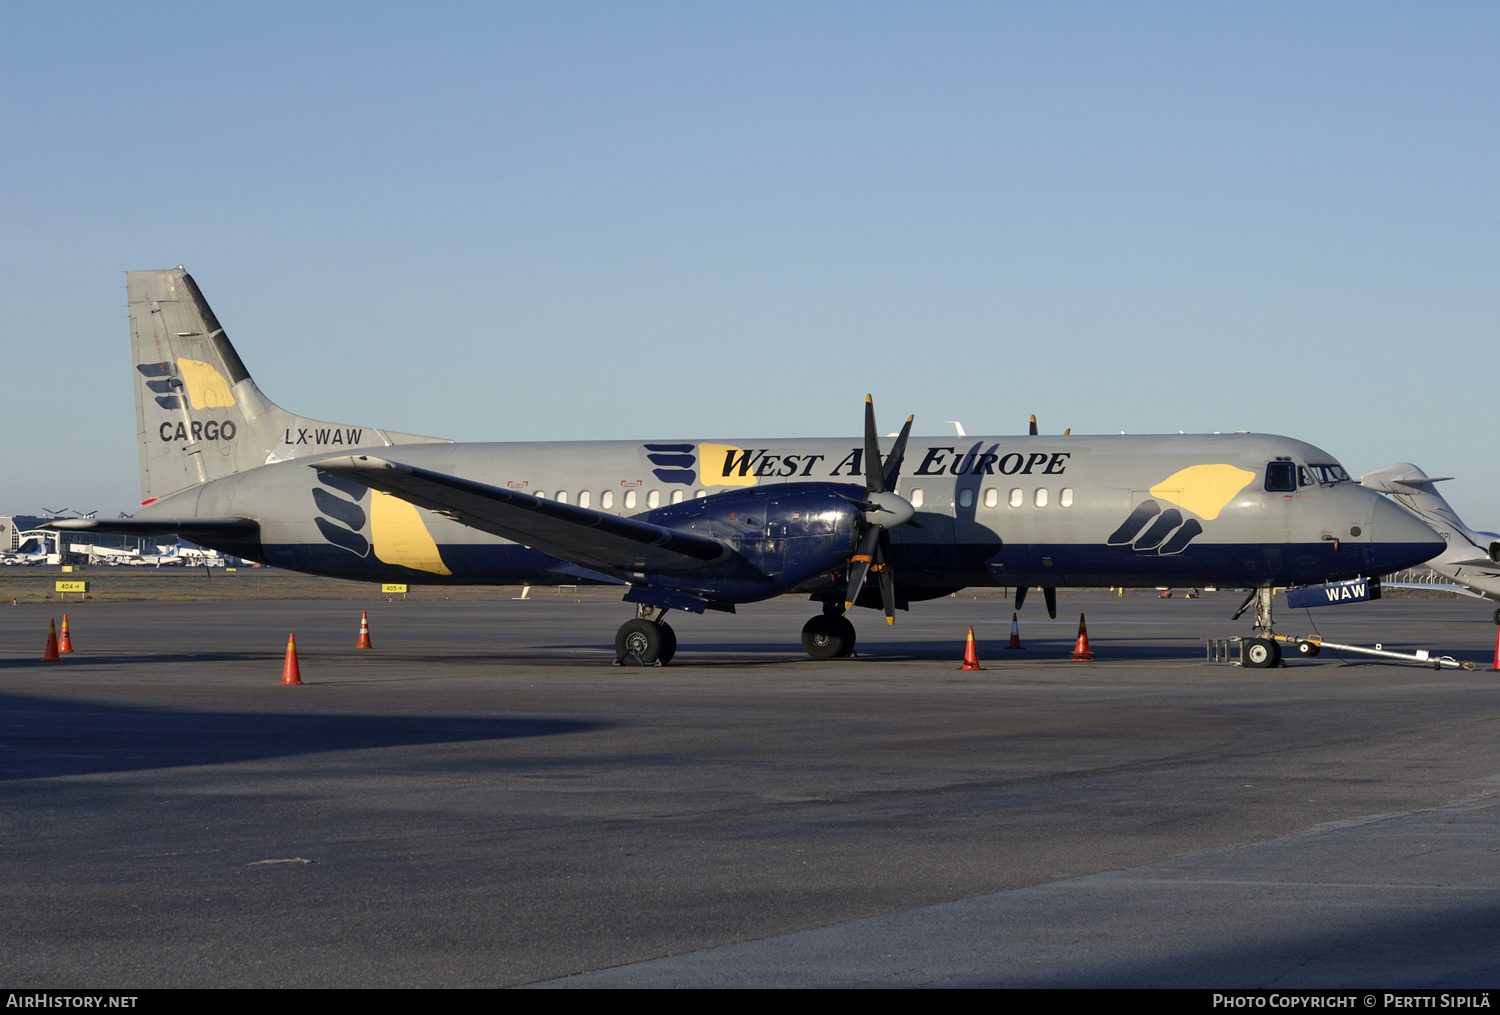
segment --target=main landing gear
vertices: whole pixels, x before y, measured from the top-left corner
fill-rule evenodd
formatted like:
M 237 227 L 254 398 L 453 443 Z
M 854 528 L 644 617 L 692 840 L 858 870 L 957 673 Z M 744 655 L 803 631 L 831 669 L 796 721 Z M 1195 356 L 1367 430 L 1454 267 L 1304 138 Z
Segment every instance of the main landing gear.
M 817 660 L 848 657 L 853 654 L 857 634 L 853 625 L 845 616 L 837 603 L 829 602 L 824 604 L 824 613 L 810 619 L 804 626 L 801 636 L 802 645 L 809 656 Z
M 664 620 L 667 608 L 637 604 L 637 617 L 621 625 L 615 637 L 616 665 L 663 666 L 669 664 L 677 649 L 677 639 L 674 631 Z

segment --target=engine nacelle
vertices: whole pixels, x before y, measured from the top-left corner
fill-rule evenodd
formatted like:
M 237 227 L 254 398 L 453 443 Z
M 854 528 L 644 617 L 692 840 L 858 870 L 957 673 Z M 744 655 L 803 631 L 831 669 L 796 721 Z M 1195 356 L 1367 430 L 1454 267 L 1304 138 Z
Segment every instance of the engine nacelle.
M 641 517 L 656 524 L 725 541 L 738 553 L 746 566 L 743 574 L 726 584 L 721 575 L 704 594 L 723 595 L 730 583 L 740 589 L 726 597 L 744 601 L 746 586 L 760 587 L 765 598 L 801 586 L 820 575 L 842 571 L 852 550 L 860 510 L 851 500 L 863 500 L 866 491 L 854 485 L 819 483 L 790 483 L 758 488 L 732 490 L 656 509 Z M 689 574 L 664 582 L 653 576 L 653 584 L 668 584 L 686 589 L 692 583 Z

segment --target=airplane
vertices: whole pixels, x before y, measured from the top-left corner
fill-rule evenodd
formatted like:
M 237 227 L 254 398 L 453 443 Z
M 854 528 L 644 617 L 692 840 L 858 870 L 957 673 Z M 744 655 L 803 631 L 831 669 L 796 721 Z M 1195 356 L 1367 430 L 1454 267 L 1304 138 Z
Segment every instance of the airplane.
M 1349 480 L 1331 455 L 1300 440 L 1261 434 L 911 438 L 911 417 L 884 454 L 868 395 L 863 439 L 692 439 L 550 443 L 470 443 L 311 419 L 283 410 L 262 394 L 190 274 L 178 269 L 127 272 L 141 483 L 141 508 L 131 519 L 58 519 L 47 524 L 58 529 L 174 535 L 246 560 L 312 573 L 379 583 L 494 584 L 598 583 L 617 586 L 635 611 L 614 638 L 617 664 L 667 664 L 678 648 L 668 611 L 726 610 L 785 594 L 805 595 L 820 608 L 802 629 L 802 647 L 815 659 L 848 657 L 856 644 L 852 608 L 873 608 L 892 624 L 898 610 L 969 587 L 1233 586 L 1255 588 L 1258 651 L 1246 655 L 1257 666 L 1279 663 L 1280 647 L 1270 639 L 1272 588 L 1382 574 L 1429 559 L 1444 548 L 1436 534 L 1412 514 Z M 1299 484 L 1303 466 L 1316 468 L 1323 481 Z
M 49 552 L 44 540 L 38 540 L 38 547 L 32 551 L 28 551 L 24 548 L 31 542 L 28 538 L 17 551 L 0 554 L 0 564 L 18 566 L 36 566 L 48 563 L 55 554 Z
M 134 565 L 142 563 L 139 549 L 124 549 L 92 544 L 70 544 L 69 549 L 70 553 L 86 555 L 90 565 L 102 563 L 112 566 L 123 565 Z
M 1453 477 L 1429 477 L 1418 467 L 1410 463 L 1399 463 L 1365 474 L 1360 481 L 1363 487 L 1385 494 L 1434 529 L 1445 541 L 1444 551 L 1426 563 L 1431 570 L 1452 580 L 1457 586 L 1454 591 L 1464 590 L 1477 598 L 1500 600 L 1500 534 L 1473 530 L 1467 527 L 1433 485 Z M 1500 626 L 1500 608 L 1496 608 L 1494 618 Z M 1386 583 L 1387 587 L 1399 587 L 1398 583 Z M 1444 586 L 1410 586 L 1428 588 Z
M 231 563 L 229 559 L 215 550 L 202 548 L 189 544 L 185 545 L 180 544 L 172 546 L 159 546 L 158 550 L 164 553 L 169 553 L 185 566 L 200 567 L 224 567 Z

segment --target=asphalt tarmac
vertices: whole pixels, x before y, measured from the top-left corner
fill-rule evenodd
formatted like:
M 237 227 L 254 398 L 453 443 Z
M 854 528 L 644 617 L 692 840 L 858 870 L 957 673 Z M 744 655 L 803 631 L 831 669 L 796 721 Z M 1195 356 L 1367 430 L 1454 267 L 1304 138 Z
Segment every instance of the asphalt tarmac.
M 1266 672 L 1204 663 L 1203 637 L 1247 633 L 1229 593 L 1194 600 L 1064 595 L 1056 623 L 1032 600 L 1022 612 L 1023 651 L 1005 650 L 1012 610 L 1003 600 L 955 598 L 917 605 L 892 628 L 860 610 L 858 659 L 808 662 L 796 642 L 810 605 L 784 600 L 743 608 L 738 615 L 673 616 L 681 647 L 671 667 L 612 667 L 612 635 L 630 609 L 603 596 L 437 601 L 74 602 L 66 606 L 77 653 L 56 663 L 39 661 L 52 605 L 0 608 L 0 985 L 20 987 L 646 985 L 1496 986 L 1500 976 L 1500 674 L 1320 657 Z M 1487 668 L 1496 649 L 1492 604 L 1446 599 L 1393 600 L 1278 614 L 1278 631 L 1449 654 Z M 287 632 L 296 631 L 304 687 L 278 687 Z M 984 671 L 958 672 L 967 625 L 974 624 Z M 1095 662 L 1071 661 L 1079 611 L 1086 612 Z M 374 650 L 354 651 L 360 608 L 369 608 Z

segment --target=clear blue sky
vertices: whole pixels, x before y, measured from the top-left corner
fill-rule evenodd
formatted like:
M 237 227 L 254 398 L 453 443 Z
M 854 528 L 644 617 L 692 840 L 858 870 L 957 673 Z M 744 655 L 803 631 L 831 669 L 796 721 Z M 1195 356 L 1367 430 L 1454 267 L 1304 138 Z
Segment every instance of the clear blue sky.
M 1500 527 L 1497 394 L 1500 6 L 1462 3 L 588 4 L 7 4 L 0 8 L 0 245 L 5 363 L 2 512 L 64 506 L 113 514 L 139 500 L 122 272 L 186 264 L 268 396 L 304 415 L 473 441 L 857 434 L 866 390 L 889 428 L 914 411 L 919 432 L 1021 433 L 1032 411 L 1047 431 L 1142 433 L 1247 429 L 1291 434 L 1326 448 L 1356 474 L 1403 459 L 1456 479 L 1446 492 L 1471 525 Z

